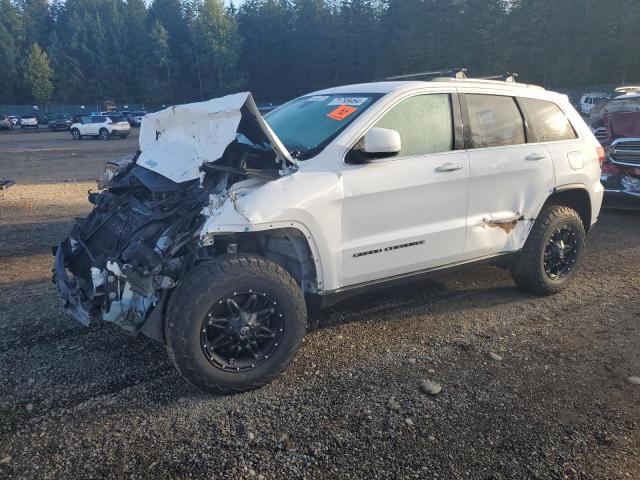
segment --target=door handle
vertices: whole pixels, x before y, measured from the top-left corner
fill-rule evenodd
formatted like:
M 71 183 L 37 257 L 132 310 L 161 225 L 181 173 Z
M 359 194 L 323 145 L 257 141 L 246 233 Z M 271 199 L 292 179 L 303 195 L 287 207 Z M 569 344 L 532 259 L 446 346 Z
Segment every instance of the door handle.
M 533 153 L 526 156 L 525 159 L 529 161 L 537 161 L 542 160 L 547 158 L 547 156 L 543 154 Z
M 455 162 L 457 163 L 446 163 L 435 168 L 436 172 L 448 172 L 462 169 L 464 167 L 463 163 L 459 162 Z

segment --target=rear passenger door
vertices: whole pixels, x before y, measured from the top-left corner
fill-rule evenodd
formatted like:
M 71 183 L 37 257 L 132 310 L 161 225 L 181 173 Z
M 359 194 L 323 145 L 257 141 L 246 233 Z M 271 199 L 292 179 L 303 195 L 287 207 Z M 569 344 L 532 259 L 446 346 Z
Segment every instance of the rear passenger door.
M 515 97 L 508 95 L 499 95 L 479 93 L 465 93 L 461 97 L 465 128 L 465 145 L 469 153 L 470 176 L 465 257 L 469 259 L 517 250 L 522 248 L 539 210 L 555 186 L 554 167 L 550 156 L 543 144 L 531 143 L 533 134 Z

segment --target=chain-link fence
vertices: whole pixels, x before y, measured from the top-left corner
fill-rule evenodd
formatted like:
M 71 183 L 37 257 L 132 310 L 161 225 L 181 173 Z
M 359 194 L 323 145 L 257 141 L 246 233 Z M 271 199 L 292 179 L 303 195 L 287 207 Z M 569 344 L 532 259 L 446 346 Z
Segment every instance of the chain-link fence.
M 19 116 L 27 114 L 32 114 L 36 113 L 43 114 L 59 114 L 57 113 L 70 114 L 82 113 L 89 114 L 96 112 L 105 111 L 104 105 L 98 104 L 73 104 L 51 105 L 14 105 L 0 104 L 0 114 L 15 115 Z M 114 108 L 118 111 L 128 110 L 129 111 L 139 111 L 143 110 L 149 112 L 154 112 L 170 106 L 168 105 L 123 104 L 117 104 Z

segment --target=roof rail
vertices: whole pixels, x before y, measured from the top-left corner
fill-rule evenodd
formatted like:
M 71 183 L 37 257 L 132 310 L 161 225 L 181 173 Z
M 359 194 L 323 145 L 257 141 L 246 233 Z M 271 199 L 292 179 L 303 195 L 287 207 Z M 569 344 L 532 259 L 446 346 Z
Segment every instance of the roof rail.
M 449 77 L 459 79 L 467 78 L 466 76 L 467 68 L 448 68 L 446 69 L 432 71 L 406 74 L 382 78 L 375 81 L 389 81 L 413 79 L 424 78 L 432 79 L 436 77 Z

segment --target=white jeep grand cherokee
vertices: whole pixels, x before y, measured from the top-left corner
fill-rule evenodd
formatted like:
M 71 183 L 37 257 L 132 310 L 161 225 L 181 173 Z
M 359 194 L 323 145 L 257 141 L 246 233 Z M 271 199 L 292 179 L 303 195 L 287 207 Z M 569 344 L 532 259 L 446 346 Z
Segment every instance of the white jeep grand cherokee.
M 284 371 L 302 343 L 309 312 L 332 304 L 347 295 L 463 265 L 492 260 L 509 266 L 515 281 L 523 289 L 547 296 L 564 288 L 576 274 L 584 253 L 585 236 L 599 216 L 603 190 L 599 180 L 603 151 L 585 123 L 564 96 L 537 87 L 494 81 L 440 79 L 429 82 L 374 83 L 327 89 L 298 98 L 262 117 L 249 93 L 171 108 L 145 117 L 140 134 L 140 151 L 131 162 L 106 165 L 102 192 L 89 194 L 95 210 L 75 225 L 70 236 L 55 248 L 54 276 L 67 310 L 84 325 L 97 317 L 164 342 L 175 367 L 187 380 L 205 390 L 227 393 L 260 387 Z

